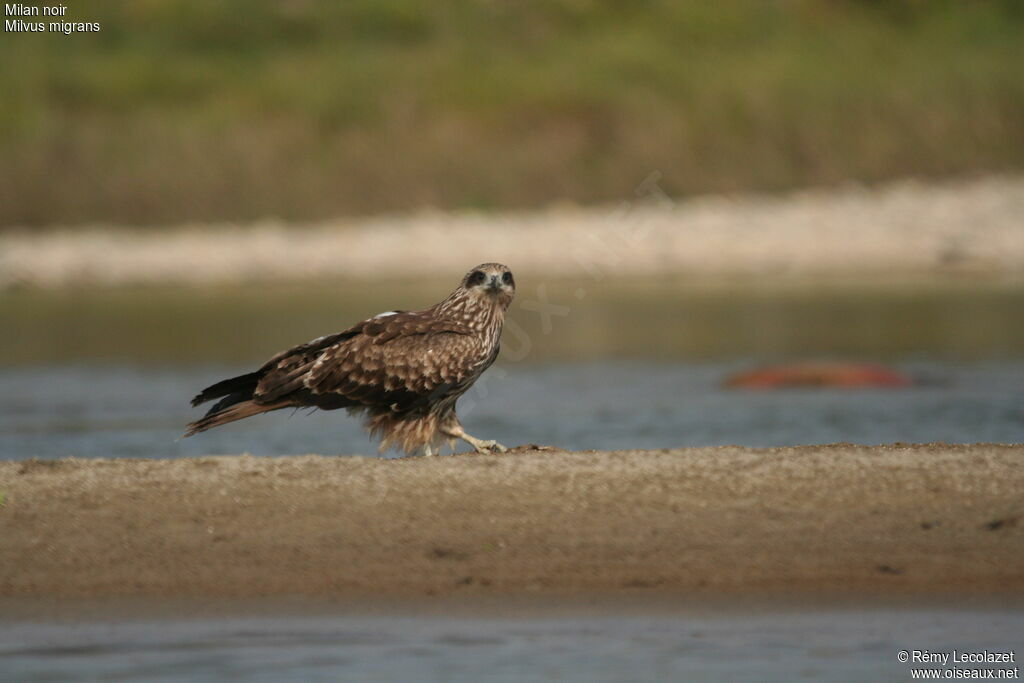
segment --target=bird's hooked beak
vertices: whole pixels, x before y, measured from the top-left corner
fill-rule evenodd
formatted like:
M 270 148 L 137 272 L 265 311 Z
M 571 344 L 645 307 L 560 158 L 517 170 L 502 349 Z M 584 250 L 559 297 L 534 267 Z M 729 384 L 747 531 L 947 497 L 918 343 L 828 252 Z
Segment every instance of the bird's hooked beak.
M 491 275 L 488 283 L 486 288 L 488 292 L 495 293 L 500 291 L 502 287 L 502 283 L 500 275 Z

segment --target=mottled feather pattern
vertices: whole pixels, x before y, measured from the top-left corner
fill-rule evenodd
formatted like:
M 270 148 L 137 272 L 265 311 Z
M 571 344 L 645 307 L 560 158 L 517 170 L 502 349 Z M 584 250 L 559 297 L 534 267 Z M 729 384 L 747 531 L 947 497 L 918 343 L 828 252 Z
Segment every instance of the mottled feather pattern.
M 495 360 L 505 312 L 514 294 L 514 284 L 509 273 L 502 284 L 497 279 L 509 270 L 499 264 L 484 264 L 469 272 L 457 289 L 443 301 L 423 311 L 392 311 L 367 319 L 338 334 L 324 336 L 275 355 L 255 373 L 217 383 L 196 397 L 196 401 L 225 396 L 203 420 L 192 424 L 189 434 L 219 425 L 215 415 L 252 414 L 252 408 L 228 414 L 226 409 L 244 400 L 271 410 L 292 406 L 309 406 L 327 409 L 346 408 L 351 414 L 364 414 L 369 432 L 382 438 L 382 448 L 395 444 L 408 452 L 438 444 L 447 437 L 442 433 L 461 426 L 455 414 L 455 402 Z M 249 392 L 218 394 L 216 389 L 252 386 Z

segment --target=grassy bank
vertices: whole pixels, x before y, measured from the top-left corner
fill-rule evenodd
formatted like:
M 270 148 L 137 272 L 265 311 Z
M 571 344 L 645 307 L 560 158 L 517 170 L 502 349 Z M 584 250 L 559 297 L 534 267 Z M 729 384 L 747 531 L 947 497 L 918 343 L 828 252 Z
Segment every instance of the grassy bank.
M 669 193 L 785 188 L 855 179 L 870 181 L 909 174 L 938 175 L 1024 167 L 1024 12 L 1015 0 L 909 2 L 805 0 L 706 3 L 549 1 L 520 4 L 466 2 L 437 6 L 404 0 L 334 3 L 153 0 L 142 4 L 98 0 L 69 10 L 68 21 L 101 21 L 99 34 L 6 34 L 0 46 L 0 91 L 0 226 L 107 221 L 144 224 L 190 220 L 247 219 L 270 215 L 297 219 L 434 206 L 483 208 L 536 205 L 563 198 L 587 202 L 626 198 L 655 169 Z

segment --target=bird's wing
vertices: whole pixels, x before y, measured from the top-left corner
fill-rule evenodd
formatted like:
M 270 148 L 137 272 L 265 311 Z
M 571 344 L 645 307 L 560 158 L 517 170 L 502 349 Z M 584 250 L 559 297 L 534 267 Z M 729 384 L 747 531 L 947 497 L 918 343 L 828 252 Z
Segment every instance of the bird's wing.
M 395 412 L 403 412 L 425 406 L 443 397 L 479 372 L 480 361 L 476 359 L 479 341 L 467 325 L 448 320 L 439 320 L 426 313 L 409 313 L 368 320 L 359 335 L 325 350 L 310 368 L 304 384 L 315 395 L 341 399 L 356 405 L 386 407 Z
M 259 377 L 252 399 L 258 403 L 271 403 L 303 387 L 303 381 L 306 374 L 325 349 L 342 344 L 358 336 L 367 320 L 339 333 L 320 337 L 311 341 L 280 352 L 264 364 L 256 373 Z
M 366 320 L 339 334 L 325 337 L 280 353 L 265 364 L 254 397 L 260 403 L 273 402 L 296 391 L 308 391 L 311 396 L 351 405 L 388 405 L 399 411 L 407 410 L 444 395 L 452 387 L 464 381 L 472 372 L 466 361 L 474 344 L 470 328 L 458 322 L 439 320 L 425 312 L 397 312 Z

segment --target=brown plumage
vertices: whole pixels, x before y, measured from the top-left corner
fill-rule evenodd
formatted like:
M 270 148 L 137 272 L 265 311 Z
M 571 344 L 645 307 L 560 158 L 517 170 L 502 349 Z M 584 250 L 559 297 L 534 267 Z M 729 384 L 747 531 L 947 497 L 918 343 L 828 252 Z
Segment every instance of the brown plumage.
M 429 456 L 437 452 L 442 442 L 461 438 L 481 452 L 506 449 L 495 441 L 482 441 L 465 433 L 455 413 L 455 402 L 496 359 L 504 316 L 515 292 L 515 282 L 507 266 L 491 263 L 474 267 L 447 298 L 426 310 L 411 312 L 397 311 L 380 314 L 337 334 L 325 336 L 277 354 L 255 372 L 227 379 L 208 387 L 192 400 L 193 406 L 219 398 L 206 415 L 188 425 L 187 436 L 257 414 L 290 407 L 312 407 L 330 410 L 344 408 L 351 414 L 362 414 L 370 434 L 381 437 L 381 450 L 394 445 L 409 453 L 420 451 Z

